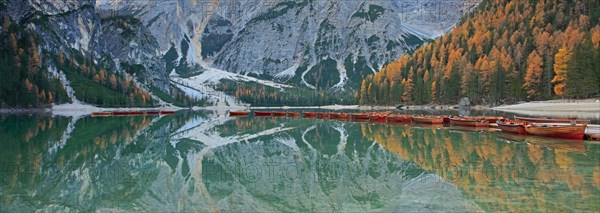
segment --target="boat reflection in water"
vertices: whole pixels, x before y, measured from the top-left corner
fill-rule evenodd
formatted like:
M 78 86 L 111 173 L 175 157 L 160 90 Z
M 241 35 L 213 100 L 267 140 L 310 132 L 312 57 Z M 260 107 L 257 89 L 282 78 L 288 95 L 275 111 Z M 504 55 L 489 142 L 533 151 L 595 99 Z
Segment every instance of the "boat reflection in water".
M 586 152 L 585 148 L 585 144 L 583 140 L 566 140 L 544 137 L 529 135 L 518 135 L 502 132 L 498 132 L 498 138 L 507 140 L 507 142 L 520 143 L 528 143 L 528 145 L 538 147 L 544 147 L 552 149 L 556 149 L 565 151 L 574 152 L 584 153 Z
M 11 140 L 2 144 L 0 162 L 4 169 L 1 181 L 0 212 L 45 210 L 54 211 L 193 211 L 399 211 L 404 212 L 425 211 L 479 212 L 484 211 L 600 211 L 597 201 L 600 197 L 600 144 L 577 142 L 491 132 L 457 130 L 437 125 L 388 125 L 331 120 L 278 117 L 231 117 L 210 112 L 182 112 L 172 116 L 104 117 L 71 118 L 42 116 L 21 117 L 9 116 L 0 117 L 0 133 Z

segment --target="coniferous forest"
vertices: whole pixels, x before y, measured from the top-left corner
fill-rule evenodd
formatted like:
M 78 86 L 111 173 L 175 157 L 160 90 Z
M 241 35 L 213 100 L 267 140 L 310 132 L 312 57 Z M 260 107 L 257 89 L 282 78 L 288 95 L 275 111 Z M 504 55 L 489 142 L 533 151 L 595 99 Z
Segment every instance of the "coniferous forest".
M 11 107 L 43 107 L 53 103 L 64 103 L 70 101 L 58 78 L 49 78 L 48 73 L 43 66 L 40 52 L 37 47 L 38 39 L 27 30 L 15 23 L 7 16 L 2 17 L 2 32 L 0 36 L 0 108 Z
M 473 103 L 495 105 L 524 101 L 543 100 L 561 98 L 582 98 L 597 97 L 600 93 L 600 1 L 563 1 L 557 0 L 517 1 L 485 0 L 470 15 L 466 16 L 451 32 L 416 50 L 413 54 L 404 56 L 388 65 L 379 72 L 366 78 L 362 82 L 358 96 L 361 105 L 430 104 L 453 104 L 463 97 L 468 97 Z
M 0 38 L 0 77 L 2 81 L 0 88 L 0 108 L 30 108 L 47 107 L 54 103 L 59 104 L 73 101 L 67 94 L 61 82 L 57 72 L 48 72 L 47 70 L 59 70 L 63 72 L 73 88 L 75 97 L 84 102 L 99 106 L 109 107 L 132 106 L 152 106 L 154 101 L 148 92 L 135 85 L 133 79 L 129 76 L 112 71 L 73 51 L 70 55 L 60 49 L 56 55 L 38 47 L 39 38 L 26 27 L 5 15 L 2 19 L 2 31 Z M 43 57 L 50 57 L 53 63 L 43 63 Z

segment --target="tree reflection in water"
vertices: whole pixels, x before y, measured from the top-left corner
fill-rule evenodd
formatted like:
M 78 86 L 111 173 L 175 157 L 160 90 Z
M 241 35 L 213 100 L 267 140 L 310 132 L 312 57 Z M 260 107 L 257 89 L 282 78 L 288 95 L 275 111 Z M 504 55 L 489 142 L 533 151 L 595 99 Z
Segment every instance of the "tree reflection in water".
M 352 210 L 405 211 L 537 211 L 585 210 L 597 211 L 600 185 L 599 144 L 565 141 L 493 132 L 472 131 L 468 129 L 450 129 L 440 126 L 392 126 L 296 118 L 229 118 L 209 112 L 183 112 L 172 116 L 83 118 L 73 121 L 69 118 L 45 116 L 0 116 L 0 134 L 9 140 L 2 143 L 0 160 L 2 170 L 0 211 L 56 210 L 126 210 L 183 211 L 194 210 L 217 211 L 348 211 Z M 65 144 L 60 142 L 66 132 L 68 136 Z M 74 128 L 69 130 L 71 120 Z

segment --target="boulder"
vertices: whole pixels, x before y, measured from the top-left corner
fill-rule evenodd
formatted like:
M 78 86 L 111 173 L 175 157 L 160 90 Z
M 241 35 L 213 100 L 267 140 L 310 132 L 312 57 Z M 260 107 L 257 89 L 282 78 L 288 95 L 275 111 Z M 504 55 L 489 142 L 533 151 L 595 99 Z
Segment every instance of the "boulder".
M 468 97 L 464 97 L 460 99 L 458 103 L 458 106 L 461 107 L 469 107 L 471 105 L 470 102 L 469 98 Z

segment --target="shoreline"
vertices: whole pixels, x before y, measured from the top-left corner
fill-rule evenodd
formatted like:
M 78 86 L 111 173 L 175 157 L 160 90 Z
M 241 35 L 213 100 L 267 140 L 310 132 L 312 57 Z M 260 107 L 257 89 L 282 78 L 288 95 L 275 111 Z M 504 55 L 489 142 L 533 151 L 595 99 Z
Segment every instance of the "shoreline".
M 506 105 L 490 108 L 498 111 L 523 111 L 546 112 L 593 112 L 600 113 L 600 100 L 596 99 L 585 99 L 583 100 L 576 100 L 572 101 L 560 100 L 540 101 L 523 103 L 511 105 Z
M 398 109 L 403 110 L 458 110 L 462 109 L 479 110 L 490 110 L 523 114 L 540 113 L 540 114 L 549 113 L 572 113 L 595 114 L 600 114 L 600 99 L 584 99 L 582 100 L 556 100 L 529 102 L 510 105 L 505 105 L 494 107 L 489 107 L 481 105 L 477 105 L 468 107 L 460 107 L 457 105 L 409 105 L 398 108 L 394 106 L 371 106 L 349 105 L 302 106 L 261 107 L 243 106 L 215 106 L 193 107 L 186 108 L 174 106 L 148 107 L 110 107 L 106 108 L 93 106 L 89 104 L 77 103 L 54 105 L 50 108 L 0 108 L 0 114 L 16 114 L 37 113 L 41 114 L 46 113 L 69 116 L 90 114 L 93 112 L 127 110 L 181 110 L 185 109 L 198 110 L 215 110 L 219 111 L 226 110 L 257 110 L 280 109 L 286 110 L 291 109 L 316 109 L 339 110 L 394 110 Z
M 50 111 L 53 115 L 68 116 L 80 116 L 91 115 L 92 112 L 115 111 L 122 111 L 143 110 L 172 110 L 177 111 L 186 108 L 182 108 L 174 106 L 150 107 L 129 107 L 107 108 L 97 107 L 92 105 L 79 103 L 74 103 L 70 104 L 53 105 Z

